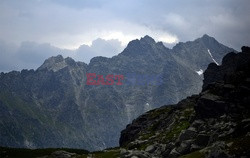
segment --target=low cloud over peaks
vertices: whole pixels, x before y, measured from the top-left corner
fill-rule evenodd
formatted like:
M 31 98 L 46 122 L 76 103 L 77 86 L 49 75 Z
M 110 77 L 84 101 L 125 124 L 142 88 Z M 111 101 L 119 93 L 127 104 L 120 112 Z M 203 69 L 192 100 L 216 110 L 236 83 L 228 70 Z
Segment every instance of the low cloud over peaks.
M 80 46 L 75 52 L 76 52 L 76 56 L 73 58 L 80 60 L 80 61 L 84 61 L 85 63 L 89 63 L 90 59 L 96 56 L 100 56 L 111 57 L 121 52 L 122 50 L 121 42 L 117 40 L 106 40 L 98 38 L 99 39 L 94 40 L 90 46 L 86 45 L 85 44 Z
M 59 54 L 63 55 L 65 57 L 69 56 L 78 61 L 82 61 L 89 64 L 90 59 L 96 56 L 100 56 L 111 57 L 121 52 L 123 48 L 118 40 L 106 40 L 98 38 L 99 39 L 94 40 L 90 46 L 82 44 L 78 49 L 74 50 L 63 49 L 50 45 L 52 44 L 46 43 L 41 44 L 34 42 L 22 42 L 20 46 L 14 44 L 10 44 L 0 40 L 0 72 L 7 72 L 12 70 L 33 69 L 37 69 L 44 61 L 46 59 L 52 56 L 55 56 Z

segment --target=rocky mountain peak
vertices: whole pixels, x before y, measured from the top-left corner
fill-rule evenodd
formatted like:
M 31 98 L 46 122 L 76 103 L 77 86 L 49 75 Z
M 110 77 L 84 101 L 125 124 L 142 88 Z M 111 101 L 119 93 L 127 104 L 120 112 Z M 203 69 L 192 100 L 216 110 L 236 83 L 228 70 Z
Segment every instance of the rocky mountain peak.
M 250 47 L 244 46 L 241 48 L 242 52 L 246 53 L 250 53 Z
M 65 60 L 62 55 L 56 55 L 58 56 L 53 56 L 45 60 L 45 62 L 37 69 L 38 71 L 41 70 L 51 70 L 55 72 L 68 66 L 72 66 L 76 64 L 74 60 L 72 58 L 68 57 Z
M 209 40 L 215 40 L 216 42 L 215 38 L 206 34 L 205 34 L 200 38 L 199 39 L 204 41 Z
M 155 44 L 156 43 L 154 39 L 151 37 L 147 35 L 143 37 L 140 39 L 140 43 L 141 42 L 149 44 Z
M 208 35 L 209 34 L 205 34 L 200 38 L 205 38 L 203 39 L 208 38 L 214 38 Z
M 207 45 L 215 44 L 219 44 L 219 43 L 215 38 L 210 36 L 206 34 L 205 33 L 202 37 L 197 39 L 198 41 L 202 42 Z
M 156 51 L 154 50 L 161 49 L 162 49 L 163 45 L 162 43 L 156 43 L 154 39 L 151 37 L 147 35 L 141 38 L 142 39 L 137 39 L 132 41 L 128 43 L 128 45 L 121 54 L 124 55 L 133 57 L 137 57 L 141 56 L 150 55 Z
M 53 56 L 47 59 L 47 62 L 52 62 L 50 61 L 57 63 L 63 61 L 64 59 L 62 55 L 56 55 L 58 56 Z M 45 62 L 46 62 L 46 61 L 45 60 Z

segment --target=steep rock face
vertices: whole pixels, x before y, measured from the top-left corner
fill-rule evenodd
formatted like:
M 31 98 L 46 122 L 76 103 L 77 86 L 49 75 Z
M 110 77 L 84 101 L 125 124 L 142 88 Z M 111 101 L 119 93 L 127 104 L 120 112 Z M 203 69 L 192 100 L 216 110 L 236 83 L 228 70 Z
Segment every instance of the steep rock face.
M 184 64 L 186 64 L 193 69 L 198 71 L 200 69 L 204 71 L 207 67 L 208 64 L 212 62 L 216 64 L 221 64 L 222 58 L 227 54 L 223 52 L 234 52 L 234 50 L 225 46 L 221 44 L 212 37 L 209 37 L 209 36 L 205 34 L 205 35 L 191 42 L 181 43 L 177 44 L 175 47 L 173 47 L 174 56 L 176 59 Z
M 43 65 L 36 70 L 24 70 L 20 72 L 1 73 L 0 78 L 0 105 L 1 129 L 0 128 L 1 137 L 0 146 L 27 147 L 66 147 L 83 148 L 91 150 L 99 150 L 104 148 L 118 145 L 119 136 L 122 129 L 135 118 L 141 114 L 147 111 L 165 104 L 173 104 L 189 95 L 200 93 L 203 77 L 196 72 L 199 68 L 203 68 L 213 60 L 206 49 L 210 49 L 213 56 L 219 53 L 225 54 L 232 50 L 220 44 L 213 38 L 206 35 L 200 39 L 190 42 L 178 44 L 175 49 L 168 49 L 160 42 L 156 42 L 151 37 L 147 36 L 138 40 L 131 41 L 122 53 L 111 58 L 99 57 L 94 57 L 88 65 L 81 62 L 76 62 L 70 58 L 64 58 L 61 56 L 52 57 L 46 60 Z M 98 86 L 86 85 L 86 73 L 95 73 L 98 75 L 104 75 L 113 74 L 124 75 L 123 85 L 115 85 L 111 86 L 103 85 Z M 157 80 L 154 85 L 147 84 L 145 81 L 147 77 L 151 78 L 160 75 L 162 80 Z M 202 58 L 196 58 L 196 53 L 205 54 Z M 215 60 L 221 60 L 222 56 L 217 56 Z
M 136 119 L 121 132 L 120 143 L 121 147 L 126 148 L 121 153 L 121 157 L 129 157 L 141 155 L 145 157 L 221 157 L 250 157 L 250 105 L 250 86 L 249 82 L 250 74 L 250 51 L 249 47 L 242 47 L 242 52 L 237 54 L 231 53 L 225 56 L 221 66 L 215 66 L 211 63 L 205 73 L 204 84 L 207 84 L 199 95 L 195 95 L 187 98 L 175 105 L 166 106 L 147 112 Z M 205 77 L 211 78 L 217 76 L 212 82 Z
M 232 52 L 227 54 L 223 59 L 222 64 L 220 67 L 212 63 L 208 65 L 208 69 L 204 73 L 204 82 L 203 89 L 210 83 L 212 83 L 216 81 L 221 81 L 225 78 L 225 82 L 230 82 L 231 79 L 233 79 L 231 75 L 230 77 L 231 74 L 235 75 L 236 70 L 237 72 L 238 73 L 246 69 L 247 68 L 248 68 L 247 62 L 249 57 L 248 58 L 247 52 L 249 51 L 248 48 L 249 47 L 242 47 L 242 52 L 240 56 Z M 236 83 L 236 78 L 235 79 L 234 83 L 235 81 Z M 233 76 L 235 77 L 237 76 Z M 241 81 L 240 79 L 239 81 Z M 227 79 L 228 78 L 230 79 Z
M 60 56 L 59 56 L 48 59 L 37 71 L 29 70 L 24 70 L 20 72 L 13 72 L 1 75 L 0 93 L 1 99 L 1 126 L 1 145 L 19 147 L 28 147 L 32 148 L 39 147 L 46 147 L 63 146 L 74 147 L 78 146 L 88 148 L 88 140 L 84 139 L 86 131 L 77 102 L 76 98 L 83 85 L 84 76 L 83 75 L 86 71 L 86 65 L 80 62 L 76 63 L 72 59 L 64 59 Z M 71 60 L 74 64 L 69 64 Z M 53 67 L 54 63 L 55 62 L 56 67 Z M 47 70 L 51 68 L 51 72 Z
M 249 47 L 242 47 L 242 53 L 238 54 L 232 53 L 227 54 L 223 59 L 221 66 L 217 66 L 210 64 L 204 74 L 205 78 L 204 79 L 204 83 L 202 92 L 203 96 L 198 101 L 196 108 L 197 113 L 198 112 L 200 117 L 214 117 L 229 113 L 238 117 L 246 117 L 249 112 L 250 94 L 249 83 L 250 77 L 249 79 L 250 73 L 250 51 Z M 212 111 L 209 113 L 206 111 Z

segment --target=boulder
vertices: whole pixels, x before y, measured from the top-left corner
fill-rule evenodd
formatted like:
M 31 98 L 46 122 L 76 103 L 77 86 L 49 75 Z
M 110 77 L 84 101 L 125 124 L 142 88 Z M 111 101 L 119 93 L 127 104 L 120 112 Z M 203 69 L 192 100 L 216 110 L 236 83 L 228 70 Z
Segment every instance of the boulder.
M 55 158 L 72 158 L 70 157 L 77 155 L 74 153 L 72 153 L 61 150 L 57 151 L 56 151 L 51 154 L 52 157 Z
M 154 152 L 156 148 L 155 147 L 154 145 L 149 145 L 145 150 L 145 151 L 150 153 Z
M 180 142 L 184 141 L 185 140 L 193 139 L 197 134 L 197 132 L 193 129 L 195 128 L 191 128 L 189 129 L 188 129 L 182 132 L 179 137 L 178 140 Z
M 219 117 L 224 114 L 227 113 L 228 108 L 228 104 L 224 101 L 223 101 L 221 97 L 213 94 L 209 92 L 200 97 L 198 101 L 196 107 L 195 105 L 195 109 L 197 113 L 197 117 L 200 118 L 215 118 Z
M 175 147 L 174 149 L 172 149 L 169 155 L 171 155 L 168 157 L 177 157 L 181 155 L 176 149 Z
M 190 152 L 190 149 L 192 141 L 188 140 L 187 141 L 183 141 L 180 145 L 180 146 L 176 148 L 178 149 L 176 149 L 178 153 L 181 153 L 179 154 L 184 155 Z
M 208 144 L 210 137 L 209 135 L 203 134 L 198 134 L 196 138 L 195 139 L 194 144 L 198 145 L 199 146 L 204 147 Z

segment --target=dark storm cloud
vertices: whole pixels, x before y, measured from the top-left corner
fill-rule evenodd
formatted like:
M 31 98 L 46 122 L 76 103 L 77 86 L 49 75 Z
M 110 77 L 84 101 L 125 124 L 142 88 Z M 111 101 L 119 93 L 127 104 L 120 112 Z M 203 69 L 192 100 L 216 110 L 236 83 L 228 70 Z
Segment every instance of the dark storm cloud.
M 39 61 L 52 55 L 56 55 L 64 48 L 72 49 L 72 51 L 66 51 L 68 55 L 86 62 L 94 55 L 110 56 L 115 55 L 131 40 L 148 34 L 157 40 L 161 40 L 171 47 L 178 41 L 183 41 L 192 40 L 201 36 L 206 33 L 214 37 L 219 41 L 228 46 L 239 50 L 242 45 L 250 45 L 250 20 L 249 16 L 250 0 L 244 0 L 163 0 L 117 0 L 113 1 L 109 0 L 78 0 L 74 1 L 64 0 L 35 0 L 31 1 L 27 0 L 2 0 L 0 3 L 0 39 L 5 42 L 0 46 L 6 48 L 0 52 L 1 56 L 1 61 L 0 65 L 1 69 L 29 68 L 30 65 L 37 66 Z M 113 39 L 121 41 L 122 45 L 115 43 L 109 47 L 97 45 L 88 46 L 93 41 L 99 38 L 105 39 L 104 43 Z M 24 64 L 16 64 L 8 65 L 14 58 Z M 46 45 L 35 44 L 35 43 L 51 43 Z M 34 43 L 22 43 L 24 41 L 33 41 Z M 31 47 L 30 50 L 26 50 L 22 47 Z

